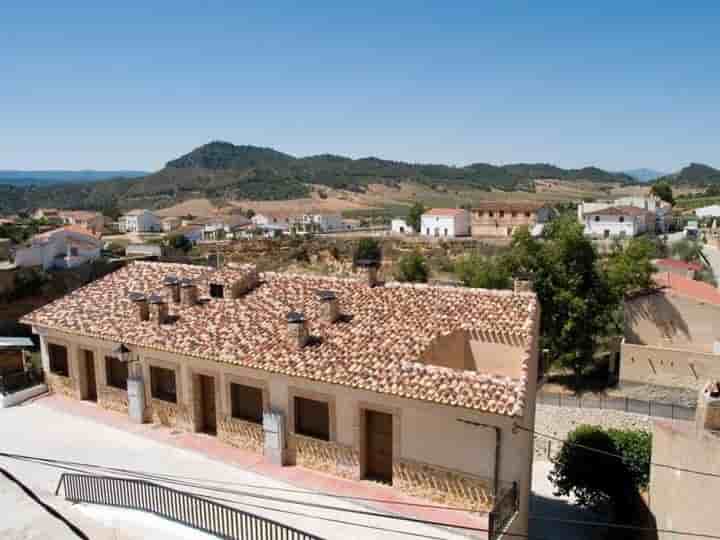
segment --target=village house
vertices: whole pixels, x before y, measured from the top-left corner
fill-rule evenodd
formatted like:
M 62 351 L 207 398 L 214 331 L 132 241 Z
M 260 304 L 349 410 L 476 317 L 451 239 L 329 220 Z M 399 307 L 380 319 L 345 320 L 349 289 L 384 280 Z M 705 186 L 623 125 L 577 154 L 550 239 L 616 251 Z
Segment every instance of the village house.
M 405 219 L 398 218 L 391 220 L 391 232 L 394 234 L 414 234 L 414 229 L 407 223 Z
M 607 201 L 585 202 L 580 202 L 577 207 L 578 219 L 580 223 L 585 224 L 587 214 L 596 214 L 603 210 L 615 207 L 634 207 L 648 212 L 654 215 L 652 219 L 648 218 L 647 229 L 659 233 L 664 233 L 668 232 L 672 221 L 672 206 L 668 203 L 655 196 L 640 197 L 636 196 L 631 196 Z
M 539 305 L 534 293 L 378 282 L 372 265 L 363 280 L 258 272 L 250 265 L 218 270 L 189 265 L 135 262 L 22 318 L 40 337 L 43 364 L 51 390 L 75 399 L 95 401 L 102 407 L 126 413 L 136 422 L 152 421 L 180 430 L 205 433 L 246 451 L 256 452 L 275 465 L 297 465 L 351 480 L 384 482 L 403 492 L 460 508 L 484 512 L 494 509 L 515 516 L 509 530 L 527 535 L 533 442 L 527 433 L 513 428 L 517 424 L 531 430 L 534 424 L 538 353 Z
M 38 208 L 32 213 L 32 218 L 36 220 L 45 220 L 49 222 L 59 224 L 63 222 L 60 216 L 60 210 L 53 208 Z
M 102 233 L 105 225 L 105 218 L 101 213 L 89 211 L 63 210 L 58 212 L 58 216 L 64 225 L 71 225 L 85 228 L 96 234 Z
M 544 225 L 551 220 L 554 214 L 551 208 L 541 203 L 525 202 L 488 201 L 477 204 L 472 210 L 472 237 L 511 237 L 519 227 L 527 227 L 534 236 L 539 236 L 542 232 Z
M 470 215 L 466 210 L 460 209 L 452 209 L 434 208 L 424 213 L 421 217 L 421 221 L 420 234 L 430 237 L 440 237 L 445 238 L 466 237 L 470 235 Z
M 653 276 L 659 288 L 636 294 L 624 302 L 624 340 L 621 347 L 620 382 L 697 389 L 699 384 L 708 379 L 720 379 L 720 293 L 714 286 L 671 272 L 665 272 Z
M 87 263 L 100 257 L 102 244 L 98 237 L 83 227 L 73 226 L 66 226 L 33 236 L 28 247 L 17 249 L 14 256 L 14 263 L 20 267 L 33 267 L 38 266 L 44 269 L 55 269 L 72 268 Z
M 165 217 L 161 219 L 161 223 L 162 231 L 166 233 L 172 232 L 176 230 L 182 226 L 182 222 L 181 218 L 173 216 L 168 216 L 170 217 Z
M 162 225 L 158 217 L 147 209 L 133 210 L 120 217 L 118 224 L 120 233 L 137 233 L 160 232 L 162 229 Z
M 695 209 L 694 212 L 697 217 L 701 219 L 705 219 L 714 218 L 720 217 L 720 205 L 711 205 Z
M 299 233 L 326 232 L 341 231 L 344 229 L 342 217 L 338 214 L 309 213 L 296 216 L 290 217 L 290 224 L 292 229 Z
M 251 219 L 252 223 L 258 228 L 262 230 L 268 230 L 284 232 L 289 231 L 291 224 L 291 214 L 274 212 L 262 212 L 254 215 Z
M 234 239 L 239 238 L 242 231 L 247 229 L 251 222 L 251 220 L 242 215 L 227 215 L 204 219 L 203 240 L 210 241 L 219 241 L 229 239 Z
M 597 238 L 634 237 L 654 229 L 655 214 L 633 206 L 613 206 L 584 214 L 584 234 Z

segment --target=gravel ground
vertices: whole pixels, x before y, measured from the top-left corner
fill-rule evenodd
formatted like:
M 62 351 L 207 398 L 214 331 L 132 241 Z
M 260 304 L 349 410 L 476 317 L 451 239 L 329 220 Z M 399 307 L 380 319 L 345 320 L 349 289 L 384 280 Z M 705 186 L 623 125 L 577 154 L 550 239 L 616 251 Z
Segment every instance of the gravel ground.
M 605 428 L 638 429 L 651 430 L 652 419 L 646 416 L 618 411 L 598 409 L 582 409 L 571 407 L 562 407 L 538 404 L 536 409 L 535 428 L 536 432 L 547 434 L 564 439 L 574 429 L 578 426 L 584 424 L 598 425 Z M 558 452 L 561 446 L 561 442 L 553 441 L 543 437 L 535 436 L 535 461 L 548 461 L 549 457 Z

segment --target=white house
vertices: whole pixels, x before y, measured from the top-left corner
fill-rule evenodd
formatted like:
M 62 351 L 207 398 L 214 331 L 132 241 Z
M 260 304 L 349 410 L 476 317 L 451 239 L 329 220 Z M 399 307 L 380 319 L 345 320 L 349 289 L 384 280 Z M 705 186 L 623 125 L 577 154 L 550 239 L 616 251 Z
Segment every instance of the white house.
M 648 231 L 654 224 L 654 213 L 632 206 L 616 206 L 590 212 L 584 214 L 584 231 L 586 235 L 603 238 L 618 237 L 633 237 Z
M 298 233 L 327 232 L 340 231 L 345 229 L 341 215 L 334 214 L 306 213 L 294 216 L 289 216 L 288 221 L 291 229 Z
M 470 213 L 462 209 L 447 209 L 437 208 L 424 213 L 421 217 L 421 234 L 426 236 L 435 237 L 449 237 L 447 238 L 470 236 L 471 219 Z
M 410 234 L 414 233 L 414 228 L 407 224 L 406 219 L 396 218 L 391 221 L 391 232 L 394 234 Z
M 148 210 L 144 209 L 132 210 L 119 218 L 119 228 L 120 232 L 125 233 L 154 232 L 159 232 L 163 229 L 160 219 L 154 214 Z
M 672 208 L 670 204 L 655 196 L 641 197 L 629 196 L 610 201 L 590 202 L 581 202 L 578 206 L 578 219 L 580 223 L 585 223 L 585 215 L 613 207 L 634 207 L 652 213 L 654 217 L 654 231 L 660 233 L 664 233 L 668 231 L 672 220 Z
M 161 224 L 163 232 L 171 232 L 176 230 L 181 227 L 182 222 L 181 218 L 173 216 L 169 216 L 161 219 Z
M 252 223 L 259 229 L 268 230 L 268 228 L 285 232 L 289 230 L 291 221 L 291 216 L 288 214 L 268 212 L 256 213 L 251 219 Z
M 695 215 L 699 218 L 709 218 L 720 217 L 720 205 L 712 205 L 708 206 L 695 209 Z
M 229 239 L 234 239 L 240 236 L 240 232 L 251 224 L 251 220 L 241 215 L 229 215 L 227 216 L 220 216 L 206 220 L 204 226 L 203 235 L 203 239 L 209 241 L 215 241 Z
M 29 247 L 18 249 L 15 254 L 15 265 L 23 267 L 40 266 L 44 269 L 63 268 L 70 268 L 75 267 L 98 258 L 101 254 L 102 242 L 87 229 L 75 226 L 67 226 L 34 236 Z

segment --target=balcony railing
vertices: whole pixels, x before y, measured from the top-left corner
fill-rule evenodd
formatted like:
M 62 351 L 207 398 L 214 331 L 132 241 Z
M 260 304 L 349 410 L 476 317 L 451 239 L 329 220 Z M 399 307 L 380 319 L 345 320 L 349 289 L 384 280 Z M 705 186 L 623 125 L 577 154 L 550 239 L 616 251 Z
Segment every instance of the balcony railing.
M 21 371 L 10 373 L 0 376 L 0 395 L 8 395 L 42 383 L 44 382 L 44 375 L 42 370 L 37 368 L 32 368 L 25 371 Z

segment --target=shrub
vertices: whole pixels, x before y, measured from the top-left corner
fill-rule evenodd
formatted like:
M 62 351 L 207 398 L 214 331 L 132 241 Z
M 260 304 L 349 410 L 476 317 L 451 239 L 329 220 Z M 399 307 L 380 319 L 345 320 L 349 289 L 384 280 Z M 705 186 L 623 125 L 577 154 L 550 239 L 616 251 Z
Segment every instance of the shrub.
M 424 257 L 418 252 L 413 252 L 413 253 L 405 255 L 400 259 L 396 276 L 396 280 L 403 282 L 416 282 L 425 283 L 428 279 L 429 271 Z
M 377 239 L 369 238 L 364 238 L 359 241 L 353 256 L 353 263 L 357 264 L 358 261 L 363 260 L 375 261 L 379 263 L 382 259 L 382 252 L 380 244 Z

